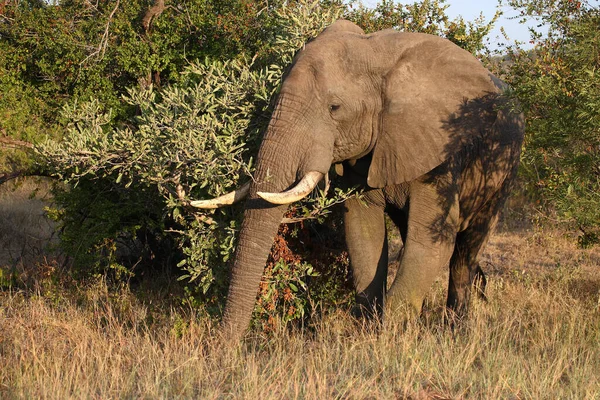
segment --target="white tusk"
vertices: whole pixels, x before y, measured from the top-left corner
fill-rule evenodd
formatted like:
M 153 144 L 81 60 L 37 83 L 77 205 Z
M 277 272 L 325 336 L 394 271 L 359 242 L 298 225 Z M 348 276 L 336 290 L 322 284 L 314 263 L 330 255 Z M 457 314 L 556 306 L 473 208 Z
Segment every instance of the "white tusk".
M 317 171 L 311 171 L 306 174 L 298 184 L 289 190 L 279 193 L 257 192 L 257 195 L 269 202 L 275 204 L 288 204 L 299 200 L 307 196 L 324 176 L 324 174 Z
M 238 189 L 218 197 L 208 200 L 201 200 L 191 201 L 190 205 L 197 208 L 208 209 L 214 209 L 222 207 L 222 206 L 231 205 L 243 199 L 248 195 L 250 187 L 250 182 L 248 182 Z

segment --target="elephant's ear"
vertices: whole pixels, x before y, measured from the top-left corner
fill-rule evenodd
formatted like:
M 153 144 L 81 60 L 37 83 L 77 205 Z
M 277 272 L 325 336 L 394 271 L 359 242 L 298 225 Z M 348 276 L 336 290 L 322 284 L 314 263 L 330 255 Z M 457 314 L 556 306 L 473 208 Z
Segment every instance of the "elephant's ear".
M 434 36 L 420 34 L 398 33 L 395 42 L 400 48 L 398 60 L 385 77 L 383 88 L 383 105 L 380 127 L 373 152 L 371 165 L 369 169 L 368 184 L 372 187 L 381 187 L 410 181 L 427 173 L 442 163 L 464 143 L 465 137 L 478 129 L 470 129 L 468 133 L 455 128 L 453 123 L 469 101 L 481 97 L 486 93 L 497 90 L 491 80 L 489 72 L 469 53 L 448 41 Z

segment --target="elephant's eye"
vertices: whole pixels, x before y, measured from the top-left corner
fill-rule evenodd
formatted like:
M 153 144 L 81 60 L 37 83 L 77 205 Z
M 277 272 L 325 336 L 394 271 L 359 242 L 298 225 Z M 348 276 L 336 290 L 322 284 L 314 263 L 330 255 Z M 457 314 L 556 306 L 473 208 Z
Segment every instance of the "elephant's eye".
M 338 110 L 340 107 L 341 106 L 337 104 L 333 104 L 329 106 L 329 108 L 330 112 L 334 112 Z

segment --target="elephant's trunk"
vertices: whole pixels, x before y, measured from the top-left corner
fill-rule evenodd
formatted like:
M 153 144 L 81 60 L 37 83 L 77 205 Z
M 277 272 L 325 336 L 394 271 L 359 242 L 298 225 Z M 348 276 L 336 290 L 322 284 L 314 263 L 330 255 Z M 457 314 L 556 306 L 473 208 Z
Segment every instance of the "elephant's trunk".
M 260 209 L 247 209 L 244 215 L 244 219 L 240 233 L 233 266 L 230 285 L 222 323 L 222 327 L 225 334 L 233 339 L 237 339 L 249 325 L 252 313 L 256 300 L 257 293 L 266 262 L 286 206 L 270 206 L 270 208 Z M 248 202 L 267 203 L 263 200 L 255 199 Z
M 274 205 L 258 197 L 256 191 L 279 192 L 294 184 L 298 167 L 297 156 L 289 145 L 281 145 L 265 139 L 259 153 L 257 166 L 247 202 L 234 258 L 230 285 L 222 323 L 223 333 L 230 339 L 238 339 L 249 325 L 263 271 L 276 234 L 284 213 L 287 209 L 287 205 Z

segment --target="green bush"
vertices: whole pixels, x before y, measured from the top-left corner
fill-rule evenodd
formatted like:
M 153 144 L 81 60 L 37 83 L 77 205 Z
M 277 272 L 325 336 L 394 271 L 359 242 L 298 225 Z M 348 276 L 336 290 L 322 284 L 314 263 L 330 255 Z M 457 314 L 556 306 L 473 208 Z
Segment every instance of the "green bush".
M 544 216 L 550 215 L 553 223 L 557 220 L 571 227 L 572 231 L 578 231 L 580 245 L 587 246 L 597 243 L 600 233 L 600 78 L 598 67 L 600 56 L 600 11 L 586 2 L 572 1 L 513 1 L 509 3 L 520 9 L 523 16 L 536 18 L 548 28 L 547 37 L 532 31 L 532 42 L 536 46 L 531 50 L 525 50 L 519 45 L 509 46 L 506 50 L 505 62 L 499 65 L 500 72 L 514 88 L 514 94 L 520 101 L 526 113 L 527 132 L 522 160 L 522 178 L 527 190 L 539 203 Z
M 195 284 L 206 302 L 221 301 L 226 283 L 226 264 L 232 253 L 241 215 L 239 206 L 209 212 L 196 210 L 189 206 L 189 200 L 214 197 L 230 190 L 249 178 L 252 171 L 252 155 L 256 152 L 260 137 L 270 118 L 270 99 L 278 88 L 285 65 L 289 64 L 297 48 L 340 16 L 343 8 L 336 6 L 322 7 L 317 3 L 306 2 L 276 10 L 280 31 L 273 41 L 269 59 L 278 62 L 261 68 L 258 60 L 234 59 L 227 61 L 204 60 L 190 63 L 183 71 L 177 84 L 158 90 L 153 87 L 131 89 L 124 99 L 128 107 L 136 110 L 134 117 L 115 123 L 113 113 L 96 100 L 64 107 L 62 117 L 70 123 L 61 141 L 47 140 L 35 148 L 37 164 L 65 183 L 67 190 L 57 192 L 63 245 L 79 267 L 89 268 L 94 265 L 101 269 L 116 262 L 121 248 L 146 248 L 145 252 L 125 252 L 138 257 L 134 264 L 151 255 L 154 260 L 161 251 L 140 238 L 150 235 L 156 245 L 170 239 L 180 251 L 178 266 L 186 273 L 182 276 Z M 340 200 L 323 197 L 309 199 L 300 211 L 313 219 Z M 130 243 L 117 249 L 115 243 Z M 288 267 L 278 263 L 281 272 Z
M 485 38 L 491 30 L 500 15 L 499 10 L 491 20 L 486 22 L 482 14 L 473 21 L 466 21 L 461 17 L 450 20 L 446 13 L 448 6 L 445 0 L 428 0 L 406 4 L 397 3 L 390 0 L 383 0 L 373 8 L 368 8 L 359 3 L 356 8 L 352 7 L 346 17 L 360 26 L 368 33 L 390 28 L 403 31 L 428 33 L 444 37 L 475 55 L 479 55 L 485 48 Z
M 259 53 L 266 61 L 274 31 L 273 12 L 262 12 L 264 8 L 280 7 L 280 1 L 230 0 L 226 2 L 215 0 L 189 0 L 171 3 L 157 0 L 114 0 L 95 2 L 76 0 L 46 1 L 34 0 L 0 2 L 0 136 L 37 142 L 47 137 L 60 138 L 64 132 L 65 120 L 59 110 L 96 99 L 106 110 L 110 110 L 113 122 L 126 122 L 133 116 L 136 110 L 121 98 L 131 86 L 154 90 L 177 82 L 182 70 L 190 61 L 209 57 L 220 60 L 249 57 Z M 7 169 L 20 170 L 27 162 L 24 158 L 0 147 L 0 173 Z

